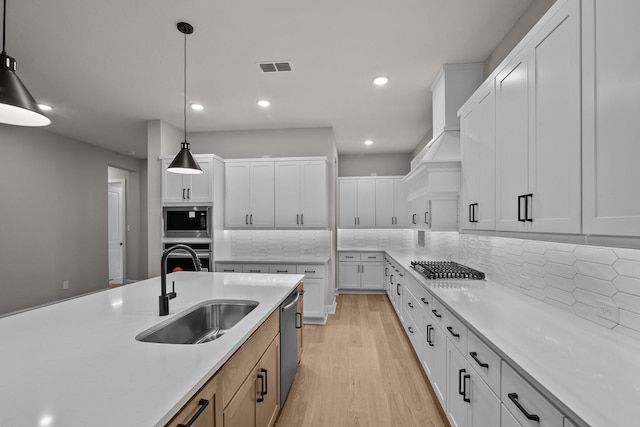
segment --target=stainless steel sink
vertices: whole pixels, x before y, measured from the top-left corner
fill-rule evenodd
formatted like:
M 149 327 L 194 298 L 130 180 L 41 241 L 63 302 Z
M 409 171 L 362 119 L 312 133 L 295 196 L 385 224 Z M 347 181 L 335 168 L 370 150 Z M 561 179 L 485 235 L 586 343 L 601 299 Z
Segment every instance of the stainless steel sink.
M 168 322 L 157 325 L 137 335 L 136 340 L 146 342 L 176 344 L 199 344 L 214 340 L 220 337 L 258 306 L 259 302 L 242 300 L 209 300 L 201 303 L 179 314 Z

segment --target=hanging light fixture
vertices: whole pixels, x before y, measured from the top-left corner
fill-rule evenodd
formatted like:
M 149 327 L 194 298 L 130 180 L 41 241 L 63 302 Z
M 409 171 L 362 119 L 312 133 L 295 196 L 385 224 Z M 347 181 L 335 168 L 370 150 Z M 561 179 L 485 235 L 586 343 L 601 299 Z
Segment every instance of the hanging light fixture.
M 178 30 L 184 34 L 184 106 L 183 110 L 184 114 L 184 142 L 181 143 L 181 148 L 176 156 L 167 169 L 170 172 L 185 174 L 201 174 L 203 172 L 190 152 L 190 145 L 187 141 L 187 85 L 187 64 L 186 43 L 187 35 L 193 33 L 193 28 L 189 23 L 181 22 L 177 24 Z
M 6 53 L 5 49 L 6 33 L 6 0 L 3 1 L 3 21 L 2 52 L 0 56 L 0 123 L 24 126 L 45 126 L 51 123 L 50 119 L 45 116 L 36 102 L 22 82 L 16 74 L 16 61 Z

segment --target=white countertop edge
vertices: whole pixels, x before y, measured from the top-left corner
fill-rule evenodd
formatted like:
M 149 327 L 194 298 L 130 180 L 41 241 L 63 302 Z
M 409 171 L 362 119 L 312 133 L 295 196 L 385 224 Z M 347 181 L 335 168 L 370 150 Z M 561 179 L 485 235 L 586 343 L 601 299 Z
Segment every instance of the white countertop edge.
M 325 264 L 330 260 L 330 256 L 322 257 L 254 257 L 235 256 L 231 257 L 214 258 L 215 263 L 241 263 L 282 264 Z

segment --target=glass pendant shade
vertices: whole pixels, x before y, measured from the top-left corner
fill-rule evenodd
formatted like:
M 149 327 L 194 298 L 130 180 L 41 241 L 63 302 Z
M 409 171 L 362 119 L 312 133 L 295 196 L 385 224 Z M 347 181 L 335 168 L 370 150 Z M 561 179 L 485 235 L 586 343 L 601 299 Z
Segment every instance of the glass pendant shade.
M 175 173 L 186 174 L 199 174 L 203 173 L 203 172 L 196 161 L 192 155 L 190 151 L 190 144 L 185 141 L 181 143 L 181 148 L 179 152 L 171 163 L 167 169 L 167 171 Z
M 0 57 L 0 122 L 11 125 L 28 126 L 34 127 L 41 126 L 45 126 L 51 123 L 50 119 L 44 115 L 36 102 L 15 72 L 15 60 L 3 51 Z

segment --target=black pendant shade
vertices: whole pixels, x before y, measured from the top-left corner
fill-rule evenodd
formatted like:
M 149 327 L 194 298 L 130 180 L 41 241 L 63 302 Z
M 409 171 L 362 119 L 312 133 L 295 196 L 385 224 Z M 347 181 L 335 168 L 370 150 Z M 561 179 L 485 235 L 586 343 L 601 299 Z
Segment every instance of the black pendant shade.
M 181 148 L 176 156 L 167 169 L 170 172 L 184 174 L 199 174 L 203 173 L 197 162 L 192 155 L 190 151 L 190 144 L 186 141 L 187 129 L 186 123 L 187 113 L 186 103 L 187 91 L 187 71 L 186 38 L 187 34 L 193 34 L 193 28 L 189 23 L 181 22 L 177 24 L 178 30 L 185 35 L 184 42 L 184 107 L 183 111 L 184 115 L 184 142 L 181 143 Z
M 190 144 L 186 141 L 181 143 L 181 148 L 179 152 L 171 163 L 167 169 L 170 172 L 185 174 L 199 174 L 203 172 L 196 161 L 193 157 L 190 151 Z
M 0 123 L 24 126 L 45 126 L 51 123 L 50 119 L 45 116 L 38 105 L 25 86 L 16 74 L 16 61 L 6 53 L 5 49 L 6 33 L 6 0 L 3 0 L 3 23 L 2 52 L 0 55 Z

